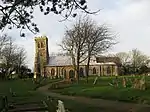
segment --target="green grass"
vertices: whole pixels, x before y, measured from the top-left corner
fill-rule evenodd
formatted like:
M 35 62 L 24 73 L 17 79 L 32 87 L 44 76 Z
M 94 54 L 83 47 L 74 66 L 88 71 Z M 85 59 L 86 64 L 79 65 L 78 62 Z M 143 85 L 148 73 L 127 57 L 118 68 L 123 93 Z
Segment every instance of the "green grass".
M 20 103 L 34 102 L 38 101 L 43 100 L 47 97 L 45 96 L 44 96 L 40 93 L 35 90 L 34 88 L 38 87 L 37 86 L 36 84 L 33 84 L 31 79 L 25 81 L 23 80 L 17 80 L 1 81 L 0 84 L 0 94 L 2 95 L 6 95 L 8 96 L 8 100 L 9 102 Z M 70 100 L 61 99 L 63 102 L 64 100 L 65 108 L 66 108 L 70 110 L 72 112 L 84 112 L 82 111 L 89 112 L 100 112 L 101 109 L 102 111 L 102 108 L 97 107 L 89 105 L 87 105 L 80 103 L 76 101 Z M 58 81 L 58 79 L 54 80 L 51 80 L 49 79 L 42 82 L 40 86 L 45 85 L 48 83 L 51 83 L 55 81 Z M 14 93 L 15 92 L 16 92 L 16 96 L 14 97 L 13 98 L 9 91 L 10 87 Z M 105 112 L 107 112 L 106 110 Z
M 100 98 L 114 100 L 126 101 L 133 102 L 143 103 L 144 101 L 149 104 L 150 102 L 150 77 L 147 78 L 148 88 L 148 90 L 143 91 L 135 90 L 128 88 L 124 88 L 120 86 L 118 89 L 108 86 L 108 82 L 111 82 L 114 77 L 101 77 L 98 80 L 96 85 L 93 85 L 94 77 L 90 77 L 92 78 L 89 78 L 89 83 L 87 84 L 85 80 L 86 79 L 82 79 L 79 84 L 74 84 L 70 85 L 65 88 L 63 88 L 55 90 L 53 91 L 63 94 L 73 95 L 89 97 L 96 98 Z M 33 101 L 39 101 L 45 99 L 45 96 L 35 90 L 35 89 L 37 86 L 37 84 L 33 84 L 31 79 L 25 81 L 23 80 L 1 81 L 0 84 L 0 94 L 3 95 L 7 95 L 10 102 L 21 103 Z M 82 111 L 89 112 L 98 112 L 102 111 L 107 112 L 112 112 L 114 111 L 105 108 L 101 108 L 86 104 L 82 104 L 82 103 L 76 101 L 70 100 L 60 99 L 64 101 L 65 107 L 69 109 L 72 112 L 84 112 Z M 55 81 L 60 81 L 58 80 L 51 80 L 50 79 L 43 81 L 39 86 L 46 85 L 47 83 L 51 83 Z M 16 97 L 12 97 L 9 91 L 10 88 L 12 88 L 12 91 L 16 92 Z
M 73 100 L 69 100 L 61 99 L 64 103 L 65 108 L 67 108 L 70 112 L 118 112 L 116 110 L 114 111 L 111 109 L 111 110 L 108 108 L 102 108 L 90 105 L 81 103 Z
M 37 92 L 35 88 L 45 85 L 49 83 L 56 82 L 54 81 L 58 81 L 61 79 L 52 80 L 48 79 L 44 81 L 39 84 L 34 84 L 31 79 L 25 80 L 24 80 L 18 79 L 20 80 L 15 80 L 1 81 L 0 84 L 0 95 L 3 96 L 1 95 L 6 95 L 8 97 L 8 101 L 13 102 L 19 103 L 24 102 L 30 102 L 37 101 L 41 101 L 44 97 L 41 93 Z M 13 93 L 14 91 L 16 94 L 17 95 L 13 97 L 11 93 L 10 92 L 10 87 Z
M 131 86 L 131 82 L 128 82 L 128 87 L 126 88 L 122 87 L 122 77 L 119 77 L 119 87 L 117 88 L 111 86 L 107 83 L 112 82 L 112 80 L 116 77 L 100 77 L 98 80 L 96 85 L 93 85 L 94 79 L 96 79 L 93 77 L 89 78 L 89 83 L 87 84 L 85 80 L 85 79 L 80 80 L 80 83 L 78 84 L 71 84 L 69 87 L 68 84 L 66 88 L 61 88 L 55 89 L 52 91 L 67 95 L 81 96 L 95 98 L 100 98 L 104 99 L 115 100 L 127 102 L 142 103 L 150 104 L 150 77 L 146 77 L 146 79 L 147 89 L 143 91 L 144 90 L 140 90 L 132 89 Z M 135 77 L 127 76 L 128 78 L 132 79 Z M 141 78 L 138 76 L 136 76 L 136 78 Z

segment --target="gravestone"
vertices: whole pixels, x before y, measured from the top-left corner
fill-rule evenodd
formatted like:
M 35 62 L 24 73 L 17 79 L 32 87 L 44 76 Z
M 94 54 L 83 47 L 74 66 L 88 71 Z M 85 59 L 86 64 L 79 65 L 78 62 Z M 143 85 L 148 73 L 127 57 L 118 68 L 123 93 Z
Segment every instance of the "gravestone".
M 58 100 L 58 108 L 56 112 L 65 112 L 65 110 L 64 103 L 60 100 Z
M 93 83 L 94 86 L 97 82 L 98 77 L 96 77 Z
M 146 84 L 145 86 L 145 76 L 144 76 L 140 79 L 139 84 L 140 82 L 139 89 L 141 90 L 145 90 L 146 86 L 145 88 Z
M 118 87 L 118 81 L 115 82 L 115 87 Z
M 126 79 L 123 77 L 122 83 L 123 87 L 126 87 Z
M 47 102 L 48 111 L 51 112 L 56 112 L 57 108 L 57 104 L 56 100 L 52 98 L 49 96 L 48 95 L 46 100 Z
M 146 89 L 145 76 L 144 76 L 140 79 L 135 79 L 133 83 L 133 86 L 131 86 L 135 89 L 144 90 Z
M 115 86 L 111 83 L 107 83 L 111 86 Z
M 118 87 L 118 76 L 116 76 L 115 79 L 115 87 Z
M 136 78 L 135 78 L 133 83 L 132 88 L 137 89 L 139 88 L 139 80 Z

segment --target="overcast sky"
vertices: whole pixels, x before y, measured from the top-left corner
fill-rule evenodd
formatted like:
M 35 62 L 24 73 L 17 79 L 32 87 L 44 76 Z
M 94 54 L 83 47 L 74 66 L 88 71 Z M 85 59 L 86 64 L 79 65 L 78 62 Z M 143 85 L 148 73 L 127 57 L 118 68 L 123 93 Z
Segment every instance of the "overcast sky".
M 90 16 L 95 20 L 96 20 L 98 24 L 102 24 L 104 23 L 111 27 L 114 32 L 117 33 L 119 42 L 110 52 L 114 53 L 119 52 L 127 52 L 133 48 L 137 48 L 146 54 L 150 56 L 150 49 L 149 51 L 150 45 L 150 0 L 87 0 L 88 2 L 89 9 L 93 10 L 94 11 L 98 9 L 102 9 L 99 14 Z M 45 16 L 38 10 L 36 10 L 34 14 L 35 16 L 34 20 L 38 25 L 40 29 L 40 33 L 41 35 L 45 35 L 48 37 L 49 41 L 49 53 L 54 52 L 59 52 L 59 48 L 60 49 L 57 45 L 61 40 L 63 36 L 66 26 L 70 26 L 74 21 L 74 19 L 70 19 L 71 21 L 60 22 L 58 21 L 62 19 L 62 17 L 52 14 Z M 7 32 L 10 36 L 14 37 L 17 43 L 25 48 L 27 52 L 27 63 L 31 69 L 32 67 L 33 69 L 34 59 L 34 37 L 36 36 L 29 32 L 26 33 L 26 37 L 24 38 L 20 37 L 19 33 L 20 32 L 16 30 L 12 30 Z

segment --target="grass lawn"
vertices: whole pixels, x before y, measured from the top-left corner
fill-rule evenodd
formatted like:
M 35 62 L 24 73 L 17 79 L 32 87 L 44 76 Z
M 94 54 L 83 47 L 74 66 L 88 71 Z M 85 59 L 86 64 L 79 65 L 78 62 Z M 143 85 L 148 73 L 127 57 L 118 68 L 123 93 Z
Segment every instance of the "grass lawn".
M 150 104 L 150 78 L 148 77 L 147 76 L 147 81 L 148 89 L 144 91 L 135 90 L 128 88 L 124 88 L 120 86 L 118 89 L 116 89 L 108 85 L 108 82 L 111 82 L 113 78 L 114 77 L 101 77 L 98 80 L 96 85 L 93 85 L 94 77 L 90 77 L 92 78 L 89 78 L 89 83 L 87 84 L 85 80 L 86 79 L 82 79 L 79 84 L 72 84 L 64 88 L 60 88 L 52 91 L 58 92 L 62 94 L 74 95 L 90 97 L 97 98 L 109 99 L 114 100 L 118 100 L 125 101 L 142 103 L 144 102 Z M 43 95 L 34 89 L 38 86 L 47 85 L 45 84 L 50 83 L 56 81 L 60 81 L 58 80 L 50 80 L 50 79 L 43 81 L 40 85 L 34 84 L 33 84 L 31 79 L 25 81 L 23 80 L 19 80 L 1 81 L 0 84 L 0 94 L 3 95 L 7 95 L 8 97 L 8 101 L 10 102 L 21 103 L 41 101 L 41 100 L 45 99 L 46 96 Z M 64 101 L 65 107 L 69 109 L 70 111 L 71 112 L 84 112 L 82 111 L 91 112 L 113 112 L 112 110 L 101 108 L 94 106 L 89 105 L 87 104 L 83 104 L 72 100 L 60 99 Z M 9 93 L 11 87 L 12 91 L 16 93 L 16 96 L 14 97 Z
M 68 86 L 68 84 L 66 87 L 55 89 L 52 91 L 67 95 L 72 95 L 96 98 L 100 98 L 104 99 L 115 100 L 127 102 L 142 103 L 146 104 L 150 104 L 150 77 L 146 77 L 146 85 L 147 89 L 145 90 L 140 90 L 132 89 L 131 86 L 131 82 L 133 82 L 134 81 L 129 81 L 128 82 L 127 88 L 122 87 L 122 77 L 119 77 L 119 87 L 117 88 L 111 86 L 107 83 L 112 82 L 112 80 L 116 77 L 100 77 L 98 80 L 96 85 L 93 85 L 94 79 L 96 78 L 93 77 L 89 78 L 89 83 L 87 84 L 85 80 L 85 79 L 80 80 L 80 83 L 78 84 L 72 84 Z M 132 80 L 133 78 L 134 77 L 127 76 L 129 80 L 129 77 Z M 139 78 L 139 76 L 135 77 L 138 78 Z
M 108 108 L 104 108 L 100 107 L 102 108 L 98 107 L 89 105 L 81 103 L 76 101 L 70 100 L 60 99 L 64 102 L 65 108 L 67 108 L 70 112 L 118 112 L 116 110 L 114 111 L 111 109 L 111 110 Z
M 0 95 L 6 95 L 8 96 L 8 100 L 9 102 L 20 103 L 37 102 L 45 99 L 47 97 L 42 94 L 36 91 L 34 88 L 38 87 L 37 86 L 36 84 L 33 84 L 31 79 L 25 81 L 23 80 L 14 80 L 4 81 L 0 81 Z M 78 102 L 71 100 L 60 99 L 64 101 L 65 107 L 69 109 L 70 111 L 71 112 L 84 112 L 82 111 L 91 112 L 100 112 L 100 110 L 103 110 L 97 107 L 95 107 L 88 105 L 82 104 Z M 55 81 L 59 81 L 57 80 L 52 80 L 48 79 L 48 80 L 43 81 L 41 85 L 40 83 L 40 86 L 44 85 L 48 83 L 54 82 Z M 9 91 L 11 87 L 12 91 L 16 93 L 16 96 L 14 97 L 13 98 Z M 105 112 L 107 112 L 106 110 Z
M 4 81 L 0 81 L 0 95 L 6 95 L 8 97 L 8 101 L 13 102 L 19 103 L 24 102 L 37 101 L 41 101 L 44 97 L 43 95 L 37 92 L 35 88 L 39 87 L 43 85 L 47 85 L 45 84 L 49 83 L 60 80 L 61 79 L 51 80 L 49 79 L 44 81 L 40 84 L 34 84 L 31 79 L 26 80 L 22 80 L 21 79 L 17 80 L 12 80 Z M 11 87 L 11 91 L 16 93 L 16 96 L 14 97 L 13 98 L 11 93 L 10 93 L 10 89 Z

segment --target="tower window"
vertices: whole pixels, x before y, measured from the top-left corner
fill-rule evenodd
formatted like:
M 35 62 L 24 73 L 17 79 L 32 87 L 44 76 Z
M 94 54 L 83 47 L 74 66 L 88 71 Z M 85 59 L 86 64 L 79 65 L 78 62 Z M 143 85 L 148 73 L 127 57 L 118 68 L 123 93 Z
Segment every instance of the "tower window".
M 38 48 L 40 48 L 40 43 L 38 43 Z
M 41 48 L 45 47 L 44 46 L 43 42 L 41 42 Z

